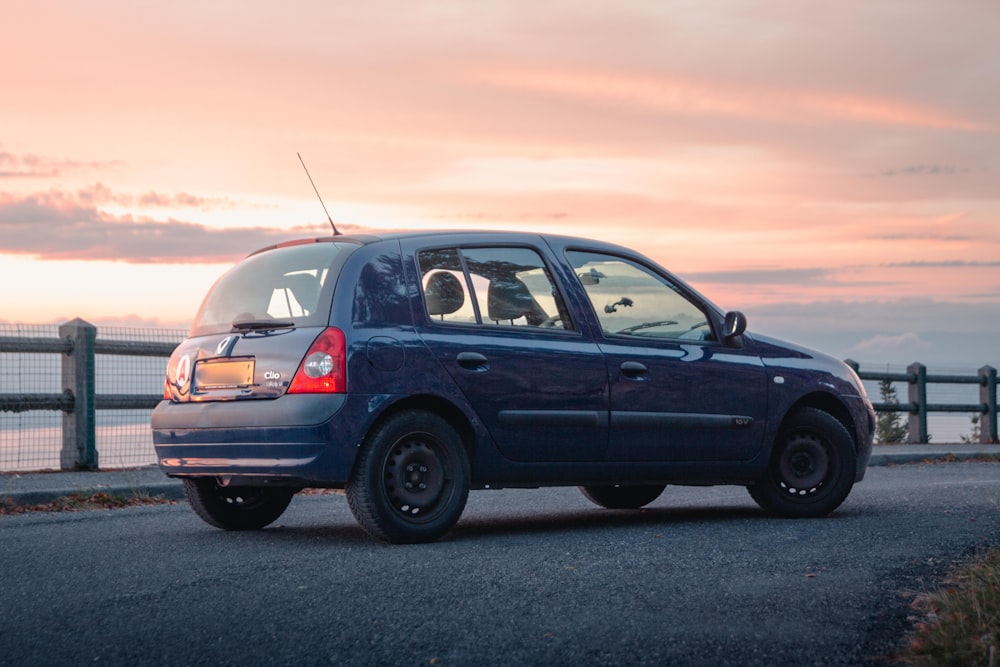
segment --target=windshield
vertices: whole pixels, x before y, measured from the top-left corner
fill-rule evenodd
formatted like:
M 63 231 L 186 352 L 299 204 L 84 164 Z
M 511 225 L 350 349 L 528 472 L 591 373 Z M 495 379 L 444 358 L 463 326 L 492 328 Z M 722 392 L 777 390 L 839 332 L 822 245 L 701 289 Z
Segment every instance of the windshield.
M 336 242 L 318 242 L 274 248 L 248 257 L 224 274 L 210 290 L 199 310 L 191 333 L 191 337 L 239 330 L 315 326 L 325 326 L 328 321 L 333 284 L 347 256 L 357 248 L 357 244 Z

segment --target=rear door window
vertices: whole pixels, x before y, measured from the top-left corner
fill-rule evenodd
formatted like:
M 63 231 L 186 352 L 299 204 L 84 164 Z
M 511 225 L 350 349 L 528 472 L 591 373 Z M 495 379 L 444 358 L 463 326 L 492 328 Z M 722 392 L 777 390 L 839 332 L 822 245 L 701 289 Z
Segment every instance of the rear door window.
M 528 327 L 571 331 L 574 327 L 561 295 L 541 257 L 533 249 L 516 247 L 481 247 L 477 248 L 449 248 L 421 251 L 418 255 L 426 312 L 432 321 L 447 324 L 483 325 L 505 327 Z

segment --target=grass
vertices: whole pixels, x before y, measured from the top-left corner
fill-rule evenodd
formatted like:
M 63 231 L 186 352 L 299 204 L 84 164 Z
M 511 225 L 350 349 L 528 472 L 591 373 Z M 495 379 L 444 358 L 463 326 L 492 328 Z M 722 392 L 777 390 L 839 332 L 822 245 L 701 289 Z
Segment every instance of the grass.
M 936 666 L 940 665 L 1000 667 L 1000 549 L 993 549 L 974 561 L 958 568 L 947 578 L 940 590 L 915 596 L 912 606 L 917 613 L 914 626 L 898 659 L 908 665 L 919 666 Z
M 111 509 L 160 504 L 174 504 L 176 501 L 160 496 L 153 496 L 143 492 L 135 491 L 128 493 L 121 493 L 87 490 L 89 491 L 76 491 L 68 495 L 59 497 L 47 503 L 28 505 L 21 505 L 16 503 L 9 497 L 0 498 L 0 515 L 9 515 L 39 512 L 81 511 L 100 509 Z
M 951 463 L 967 463 L 971 462 L 986 463 L 995 463 L 1000 462 L 1000 454 L 988 453 L 990 454 L 978 454 L 970 456 L 958 456 L 954 454 L 947 454 L 931 459 L 924 459 L 920 463 L 928 464 Z
M 1000 453 L 985 453 L 969 455 L 957 455 L 952 453 L 948 453 L 926 458 L 887 463 L 888 466 L 915 465 L 928 465 L 958 463 L 1000 463 Z

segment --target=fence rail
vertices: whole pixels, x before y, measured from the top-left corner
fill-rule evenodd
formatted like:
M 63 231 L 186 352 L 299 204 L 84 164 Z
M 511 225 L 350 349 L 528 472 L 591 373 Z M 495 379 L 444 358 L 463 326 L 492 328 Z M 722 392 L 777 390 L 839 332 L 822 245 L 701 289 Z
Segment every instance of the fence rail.
M 930 439 L 927 423 L 928 412 L 971 413 L 979 415 L 979 443 L 998 443 L 997 369 L 989 366 L 982 366 L 975 375 L 939 374 L 929 374 L 924 364 L 914 363 L 908 366 L 905 373 L 870 371 L 862 371 L 858 363 L 849 359 L 845 362 L 854 369 L 862 380 L 901 382 L 907 383 L 908 402 L 904 403 L 873 402 L 873 407 L 880 412 L 908 412 L 907 443 L 928 443 Z M 930 403 L 927 399 L 927 387 L 931 384 L 965 384 L 980 386 L 979 403 Z
M 0 413 L 23 413 L 37 411 L 62 411 L 60 463 L 62 469 L 99 469 L 97 442 L 97 410 L 152 410 L 161 399 L 162 393 L 109 393 L 96 391 L 96 356 L 168 358 L 182 337 L 175 342 L 98 338 L 97 327 L 79 318 L 59 326 L 57 337 L 14 335 L 0 335 L 0 353 L 23 355 L 31 354 L 60 355 L 61 392 L 0 392 Z M 148 388 L 152 391 L 157 385 L 151 384 Z
M 61 391 L 45 392 L 16 391 L 0 392 L 0 413 L 29 413 L 39 411 L 62 412 L 60 463 L 62 469 L 99 469 L 96 432 L 97 410 L 152 410 L 162 398 L 151 382 L 148 394 L 141 390 L 130 393 L 99 392 L 95 390 L 96 356 L 168 358 L 182 337 L 181 332 L 167 332 L 177 337 L 177 341 L 129 340 L 97 337 L 97 327 L 79 318 L 59 326 L 57 336 L 0 335 L 0 353 L 18 355 L 59 355 L 61 362 Z M 876 411 L 908 414 L 907 441 L 913 443 L 928 443 L 927 413 L 971 413 L 979 416 L 979 441 L 985 443 L 997 443 L 997 370 L 985 365 L 974 375 L 932 374 L 920 363 L 911 364 L 904 373 L 898 372 L 861 370 L 857 362 L 846 360 L 863 380 L 897 382 L 907 384 L 907 402 L 873 403 Z M 979 403 L 932 403 L 927 401 L 927 387 L 934 384 L 979 385 Z

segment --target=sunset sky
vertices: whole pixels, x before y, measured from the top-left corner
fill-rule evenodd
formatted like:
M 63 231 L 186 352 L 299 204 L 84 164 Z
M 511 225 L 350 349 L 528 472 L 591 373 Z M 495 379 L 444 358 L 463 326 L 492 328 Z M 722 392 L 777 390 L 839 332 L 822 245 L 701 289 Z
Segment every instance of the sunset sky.
M 722 307 L 746 311 L 752 328 L 870 364 L 907 363 L 1000 367 L 1000 4 L 993 0 L 851 0 L 835 3 L 796 0 L 356 2 L 334 0 L 154 2 L 134 0 L 0 2 L 0 267 L 4 285 L 0 321 L 43 324 L 81 317 L 98 324 L 187 326 L 207 288 L 224 269 L 250 251 L 277 240 L 330 233 L 324 213 L 295 154 L 300 151 L 341 231 L 411 228 L 519 229 L 582 235 L 636 247 L 688 280 Z

